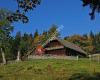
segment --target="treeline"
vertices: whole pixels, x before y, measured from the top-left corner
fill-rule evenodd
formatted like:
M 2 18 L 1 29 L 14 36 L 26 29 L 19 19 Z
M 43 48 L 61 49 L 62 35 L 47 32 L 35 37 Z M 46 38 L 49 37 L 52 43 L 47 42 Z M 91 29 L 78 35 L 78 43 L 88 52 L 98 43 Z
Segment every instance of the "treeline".
M 0 9 L 0 62 L 4 62 L 2 63 L 6 64 L 8 60 L 16 60 L 18 61 L 26 57 L 31 51 L 33 49 L 40 43 L 42 44 L 45 43 L 45 42 L 48 38 L 52 36 L 53 33 L 55 36 L 56 36 L 60 35 L 56 32 L 57 27 L 56 25 L 52 25 L 52 27 L 47 31 L 42 32 L 44 33 L 39 34 L 37 30 L 36 31 L 34 34 L 26 34 L 28 33 L 21 34 L 21 32 L 17 32 L 15 36 L 13 36 L 15 37 L 11 36 L 11 32 L 13 31 L 14 26 L 12 26 L 12 22 L 11 22 L 6 18 L 10 15 L 11 15 L 12 12 L 8 10 L 4 9 Z M 55 32 L 58 34 L 54 34 Z
M 26 58 L 29 53 L 32 49 L 36 48 L 38 44 L 43 44 L 45 43 L 47 39 L 53 35 L 57 36 L 58 37 L 59 37 L 59 33 L 57 31 L 57 25 L 52 25 L 50 29 L 48 31 L 44 31 L 40 34 L 37 29 L 34 34 L 29 34 L 27 33 L 21 34 L 21 32 L 17 32 L 15 36 L 13 36 L 15 37 L 11 36 L 11 29 L 8 30 L 7 28 L 11 28 L 11 25 L 10 27 L 6 26 L 8 27 L 1 27 L 0 31 L 1 30 L 2 30 L 0 34 L 1 34 L 3 35 L 0 35 L 1 39 L 1 41 L 2 41 L 0 45 L 2 46 L 0 47 L 2 50 L 0 52 L 1 53 L 0 56 L 0 61 L 6 63 L 6 61 L 12 60 L 16 60 L 18 61 Z M 5 34 L 3 33 L 4 31 L 5 33 Z M 55 33 L 57 34 L 54 34 Z
M 79 46 L 85 51 L 88 53 L 86 54 L 99 54 L 100 52 L 100 32 L 94 34 L 91 30 L 89 34 L 79 35 L 74 35 L 65 37 L 64 39 L 75 44 Z
M 1 52 L 0 57 L 0 62 L 6 63 L 6 61 L 13 60 L 19 61 L 24 59 L 28 56 L 27 55 L 31 53 L 31 49 L 32 50 L 37 47 L 38 44 L 42 44 L 41 45 L 45 43 L 49 38 L 53 36 L 60 37 L 60 33 L 57 30 L 58 26 L 56 25 L 52 25 L 50 29 L 48 31 L 44 31 L 40 34 L 37 29 L 34 34 L 26 34 L 28 33 L 21 34 L 21 32 L 17 32 L 15 36 L 13 36 L 15 37 L 11 36 L 11 32 L 13 29 L 10 25 L 10 27 L 6 25 L 7 26 L 1 27 L 0 28 L 0 54 Z M 95 34 L 91 31 L 89 34 L 81 35 L 74 35 L 65 37 L 64 39 L 75 44 L 79 46 L 84 50 L 88 53 L 86 54 L 93 54 L 100 53 L 100 32 L 99 32 Z

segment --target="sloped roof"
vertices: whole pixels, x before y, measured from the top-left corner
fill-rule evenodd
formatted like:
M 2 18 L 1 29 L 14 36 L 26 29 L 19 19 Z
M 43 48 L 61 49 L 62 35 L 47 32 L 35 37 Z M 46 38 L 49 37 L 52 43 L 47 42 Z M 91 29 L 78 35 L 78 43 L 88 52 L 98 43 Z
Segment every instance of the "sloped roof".
M 64 46 L 71 49 L 81 53 L 84 53 L 86 56 L 86 52 L 79 47 L 72 43 L 62 39 L 57 38 L 53 38 L 55 39 L 51 39 L 48 43 L 47 42 L 44 46 L 48 44 L 50 41 L 57 40 Z
M 82 53 L 86 54 L 86 52 L 79 47 L 72 43 L 65 40 L 62 40 L 58 39 L 58 41 L 60 41 L 64 46 L 74 50 L 79 52 Z

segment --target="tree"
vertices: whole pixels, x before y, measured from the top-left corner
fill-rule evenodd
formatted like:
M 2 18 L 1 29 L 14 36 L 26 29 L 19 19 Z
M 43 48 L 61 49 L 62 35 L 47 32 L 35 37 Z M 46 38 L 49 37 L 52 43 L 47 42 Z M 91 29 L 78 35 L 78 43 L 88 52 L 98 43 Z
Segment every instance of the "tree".
M 22 56 L 26 56 L 28 51 L 33 47 L 32 42 L 33 41 L 31 36 L 29 34 L 25 33 L 24 34 L 21 39 L 20 45 L 21 51 L 21 58 L 27 58 Z
M 26 58 L 27 54 L 27 53 L 33 46 L 32 41 L 33 43 L 33 39 L 32 34 L 30 34 L 24 33 L 22 36 L 20 32 L 17 32 L 17 33 L 14 40 L 14 48 L 15 48 L 14 52 L 18 52 L 16 53 L 17 57 L 17 61 L 21 61 L 21 60 Z
M 87 39 L 87 38 L 80 35 L 71 35 L 73 36 L 65 37 L 65 41 L 66 40 L 70 42 L 75 44 L 80 47 L 86 51 L 84 48 L 88 45 L 86 45 Z
M 8 43 L 9 38 L 8 37 L 8 36 L 10 33 L 12 29 L 11 24 L 12 23 L 16 21 L 16 22 L 21 21 L 24 23 L 27 23 L 29 20 L 27 16 L 26 15 L 27 11 L 28 13 L 29 11 L 35 9 L 33 8 L 37 8 L 35 7 L 40 4 L 40 0 L 16 0 L 16 1 L 18 5 L 18 7 L 16 11 L 14 12 L 4 9 L 0 9 L 0 28 L 3 28 L 1 29 L 0 30 L 0 40 L 1 38 L 0 43 L 1 51 L 4 64 L 6 63 L 6 60 L 4 52 L 6 49 L 4 48 L 8 46 L 7 45 L 3 43 Z M 19 42 L 19 44 L 17 44 L 16 42 L 16 39 L 15 42 L 16 44 L 12 43 L 12 46 L 16 47 L 14 46 L 17 45 L 17 47 L 18 48 L 14 48 L 12 51 L 12 52 L 17 50 L 18 49 L 17 61 L 18 60 L 20 60 L 20 50 L 22 47 L 23 42 L 26 44 L 27 43 L 23 41 L 21 41 L 21 40 L 20 38 L 17 42 Z M 24 45 L 26 46 L 28 45 Z
M 91 31 L 88 36 L 87 34 L 80 36 L 82 35 L 73 35 L 69 37 L 65 37 L 65 41 L 66 40 L 75 44 L 79 46 L 80 47 L 89 54 L 94 54 L 95 52 L 95 40 L 94 33 Z
M 32 38 L 37 38 L 35 37 L 39 36 L 38 30 L 36 30 L 34 34 L 34 37 Z
M 34 7 L 35 9 L 38 4 L 39 6 L 41 1 L 39 0 L 16 0 L 16 1 L 18 5 L 18 9 L 6 18 L 11 22 L 11 23 L 16 21 L 19 22 L 17 21 L 22 21 L 23 23 L 27 23 L 29 20 L 27 16 L 26 15 L 27 11 L 28 13 L 29 11 L 34 9 Z
M 87 41 L 88 41 L 88 49 L 90 54 L 95 54 L 95 37 L 93 32 L 91 30 L 90 33 L 89 33 Z
M 15 60 L 20 61 L 21 59 L 21 49 L 20 45 L 21 41 L 21 32 L 17 32 L 15 37 L 14 44 L 15 49 L 17 53 L 17 59 Z
M 33 37 L 34 41 L 34 45 L 38 43 L 40 40 L 40 36 L 38 32 L 38 30 L 36 30 Z
M 89 4 L 91 11 L 92 9 L 92 12 L 88 14 L 92 17 L 90 18 L 93 19 L 95 18 L 95 12 L 98 11 L 96 12 L 100 13 L 100 0 L 82 0 L 83 4 L 83 6 L 88 6 Z
M 8 45 L 9 44 L 6 49 L 5 54 L 6 52 L 6 57 L 7 61 L 10 60 L 14 60 L 16 57 L 15 53 L 17 52 L 13 50 L 15 50 L 14 41 L 14 36 L 13 38 L 10 34 Z
M 12 12 L 6 9 L 2 8 L 0 10 L 0 27 L 7 25 L 11 25 L 11 23 L 7 20 L 7 16 L 11 15 L 12 13 Z
M 58 37 L 60 36 L 60 34 L 57 29 L 59 27 L 56 25 L 54 23 L 48 31 L 48 37 L 53 37 L 51 36 Z
M 41 37 L 41 42 L 42 44 L 45 43 L 48 38 L 48 32 L 47 31 L 43 31 L 42 36 L 41 34 L 42 39 Z
M 13 25 L 12 27 L 10 23 L 6 18 L 8 15 L 9 14 L 11 13 L 7 10 L 5 9 L 0 9 L 0 48 L 2 56 L 3 63 L 6 64 L 6 59 L 5 55 L 6 49 L 9 44 L 9 40 L 11 31 L 13 30 Z
M 96 35 L 95 33 L 95 51 L 96 53 L 100 53 L 100 33 L 99 31 Z

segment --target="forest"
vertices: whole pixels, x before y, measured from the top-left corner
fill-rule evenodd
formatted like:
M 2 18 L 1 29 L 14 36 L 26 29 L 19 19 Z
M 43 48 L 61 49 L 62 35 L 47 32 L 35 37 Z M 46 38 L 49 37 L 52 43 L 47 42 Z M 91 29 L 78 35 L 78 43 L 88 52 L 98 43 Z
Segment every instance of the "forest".
M 4 54 L 0 54 L 0 62 L 2 62 L 2 56 L 5 55 L 5 58 L 3 59 L 7 59 L 3 61 L 15 60 L 19 58 L 16 57 L 20 54 L 20 59 L 22 59 L 22 60 L 26 58 L 29 54 L 28 52 L 34 48 L 36 48 L 38 44 L 42 44 L 41 45 L 45 43 L 46 42 L 48 38 L 52 37 L 52 34 L 53 36 L 56 31 L 56 33 L 55 37 L 56 37 L 60 38 L 65 39 L 65 40 L 75 44 L 80 47 L 85 51 L 87 52 L 87 55 L 94 54 L 99 54 L 100 52 L 100 32 L 96 33 L 93 33 L 91 30 L 90 33 L 85 34 L 81 35 L 77 34 L 72 34 L 74 35 L 68 36 L 69 35 L 65 34 L 68 35 L 63 38 L 61 36 L 59 31 L 57 31 L 58 26 L 54 24 L 53 24 L 49 30 L 45 31 L 44 31 L 41 33 L 37 32 L 39 31 L 37 30 L 32 34 L 24 33 L 23 35 L 20 31 L 18 32 L 17 32 L 15 36 L 11 36 L 11 31 L 13 31 L 13 30 L 12 26 L 1 27 L 0 32 L 0 39 L 1 39 L 0 43 L 1 49 L 1 53 L 2 53 Z

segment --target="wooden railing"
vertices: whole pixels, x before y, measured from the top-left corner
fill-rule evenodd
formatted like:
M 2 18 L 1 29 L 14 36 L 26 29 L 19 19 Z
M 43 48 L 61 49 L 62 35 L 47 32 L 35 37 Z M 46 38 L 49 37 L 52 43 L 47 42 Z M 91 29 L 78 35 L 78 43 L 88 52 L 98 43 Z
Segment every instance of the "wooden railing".
M 39 56 L 35 55 L 32 55 L 28 56 L 28 59 L 63 59 L 74 60 L 78 60 L 79 57 L 77 56 Z

